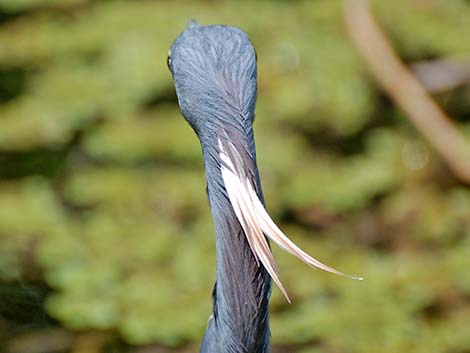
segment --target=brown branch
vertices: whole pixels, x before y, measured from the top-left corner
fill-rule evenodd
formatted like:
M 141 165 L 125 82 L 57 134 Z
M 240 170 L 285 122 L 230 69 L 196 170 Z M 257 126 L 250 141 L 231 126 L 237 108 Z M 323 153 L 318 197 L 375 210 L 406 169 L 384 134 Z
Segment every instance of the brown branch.
M 407 68 L 394 51 L 383 32 L 370 13 L 367 4 L 367 0 L 345 0 L 345 19 L 348 31 L 350 36 L 367 63 L 374 76 L 388 94 L 403 111 L 418 130 L 426 137 L 429 142 L 443 158 L 457 177 L 462 181 L 470 184 L 470 146 L 446 114 L 432 99 Z

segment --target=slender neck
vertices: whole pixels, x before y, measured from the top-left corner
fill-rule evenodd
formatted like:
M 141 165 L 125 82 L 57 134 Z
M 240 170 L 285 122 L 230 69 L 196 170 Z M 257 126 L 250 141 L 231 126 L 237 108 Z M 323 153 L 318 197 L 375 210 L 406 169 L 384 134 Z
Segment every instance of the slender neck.
M 262 265 L 258 265 L 252 253 L 243 231 L 238 221 L 228 198 L 221 175 L 219 162 L 213 153 L 209 153 L 203 148 L 205 160 L 208 198 L 210 202 L 216 236 L 217 266 L 217 272 L 213 295 L 213 314 L 210 318 L 201 349 L 201 353 L 233 353 L 237 352 L 256 353 L 269 353 L 269 335 L 268 306 L 271 287 L 271 282 L 269 276 Z M 256 182 L 259 186 L 259 175 Z

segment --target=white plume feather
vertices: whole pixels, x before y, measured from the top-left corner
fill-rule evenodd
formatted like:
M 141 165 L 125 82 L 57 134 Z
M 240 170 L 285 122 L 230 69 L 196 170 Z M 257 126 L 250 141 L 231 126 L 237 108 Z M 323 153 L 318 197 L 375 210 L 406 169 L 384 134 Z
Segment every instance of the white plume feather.
M 236 166 L 237 161 L 231 160 L 230 155 L 236 155 L 239 153 L 230 142 L 225 145 L 233 150 L 228 154 L 219 138 L 220 157 L 222 161 L 221 172 L 225 187 L 236 216 L 247 238 L 247 240 L 257 262 L 261 262 L 276 284 L 289 302 L 291 302 L 279 278 L 277 267 L 271 251 L 265 237 L 265 235 L 285 250 L 312 267 L 355 279 L 362 280 L 362 277 L 355 277 L 347 275 L 321 262 L 307 254 L 289 239 L 279 228 L 270 217 L 260 200 L 251 181 L 245 175 L 243 171 L 243 166 Z

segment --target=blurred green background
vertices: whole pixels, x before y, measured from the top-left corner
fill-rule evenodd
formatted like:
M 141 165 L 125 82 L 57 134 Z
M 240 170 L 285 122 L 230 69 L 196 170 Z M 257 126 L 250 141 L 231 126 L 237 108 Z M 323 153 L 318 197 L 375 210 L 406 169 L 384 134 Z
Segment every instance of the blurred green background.
M 204 24 L 220 23 L 238 26 L 248 33 L 258 53 L 259 96 L 255 126 L 259 163 L 268 209 L 289 236 L 311 254 L 342 271 L 366 277 L 361 283 L 313 270 L 281 250 L 274 249 L 283 281 L 294 303 L 289 305 L 274 287 L 271 308 L 273 353 L 330 353 L 469 353 L 470 349 L 470 190 L 453 176 L 446 165 L 377 86 L 345 33 L 340 0 L 294 1 L 0 0 L 0 353 L 196 352 L 212 307 L 210 296 L 215 274 L 214 236 L 206 196 L 202 158 L 197 138 L 180 115 L 166 58 L 169 46 L 192 17 Z M 373 11 L 402 58 L 409 64 L 431 59 L 470 55 L 470 2 L 462 0 L 373 0 Z M 470 130 L 469 85 L 434 93 L 434 97 L 468 137 Z

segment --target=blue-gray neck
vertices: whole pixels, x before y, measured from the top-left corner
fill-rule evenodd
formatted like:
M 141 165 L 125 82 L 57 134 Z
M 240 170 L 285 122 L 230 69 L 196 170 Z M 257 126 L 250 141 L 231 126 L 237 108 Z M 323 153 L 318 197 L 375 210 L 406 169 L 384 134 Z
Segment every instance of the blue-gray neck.
M 258 266 L 231 205 L 226 192 L 220 171 L 220 164 L 213 143 L 206 145 L 201 138 L 205 163 L 208 195 L 212 213 L 216 237 L 217 265 L 217 272 L 213 295 L 213 314 L 210 318 L 201 348 L 201 353 L 269 353 L 269 335 L 268 306 L 271 288 L 271 280 L 263 266 Z M 256 163 L 254 160 L 256 182 L 260 199 L 263 200 Z M 255 158 L 251 127 L 248 136 L 250 148 Z

